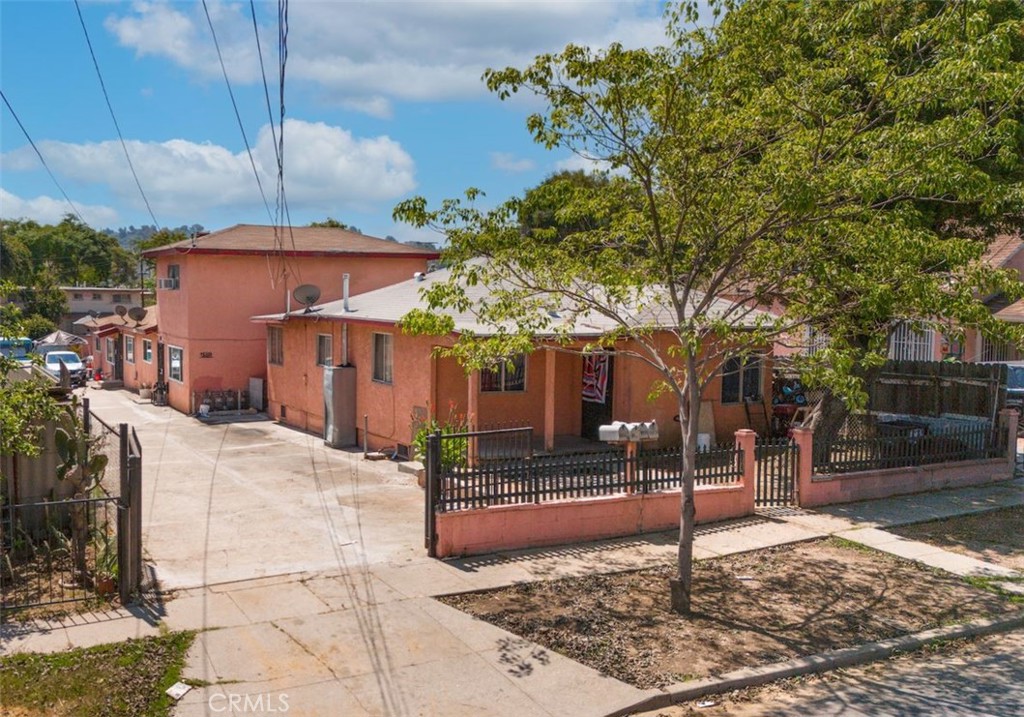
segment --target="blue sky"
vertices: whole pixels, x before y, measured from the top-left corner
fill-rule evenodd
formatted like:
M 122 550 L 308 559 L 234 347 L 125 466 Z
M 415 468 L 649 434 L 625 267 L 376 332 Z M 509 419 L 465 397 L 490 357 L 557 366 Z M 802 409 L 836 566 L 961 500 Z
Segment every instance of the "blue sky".
M 286 91 L 285 180 L 293 222 L 298 225 L 332 215 L 377 236 L 432 240 L 439 237 L 393 223 L 391 210 L 401 199 L 422 194 L 434 203 L 472 186 L 485 190 L 489 204 L 521 192 L 560 168 L 585 165 L 569 153 L 548 152 L 533 143 L 525 129 L 526 115 L 540 106 L 523 97 L 504 103 L 488 93 L 479 78 L 487 67 L 524 66 L 538 53 L 556 51 L 571 42 L 600 47 L 617 40 L 628 46 L 655 45 L 663 40 L 660 2 L 529 2 L 520 0 L 440 2 L 310 2 L 291 0 Z M 116 115 L 144 190 L 161 226 L 199 223 L 211 229 L 242 223 L 269 223 L 229 99 L 201 2 L 105 2 L 86 0 L 80 5 Z M 103 97 L 72 0 L 0 0 L 0 86 L 54 173 L 85 219 L 97 228 L 152 224 L 133 180 Z M 276 171 L 249 4 L 207 0 L 242 118 L 272 206 Z M 0 109 L 0 216 L 55 221 L 69 209 L 5 107 Z M 255 2 L 275 114 L 277 102 L 277 3 Z

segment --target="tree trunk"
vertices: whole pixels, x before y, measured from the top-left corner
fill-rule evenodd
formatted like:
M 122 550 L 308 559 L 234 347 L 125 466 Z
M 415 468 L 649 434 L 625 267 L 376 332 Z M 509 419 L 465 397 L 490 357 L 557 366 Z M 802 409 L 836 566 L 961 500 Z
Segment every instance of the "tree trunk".
M 700 402 L 698 390 L 688 382 L 685 391 L 685 397 L 680 406 L 680 426 L 682 437 L 682 480 L 679 541 L 677 555 L 677 575 L 670 579 L 672 611 L 685 616 L 691 612 L 691 600 L 693 569 L 693 553 L 695 518 L 694 487 L 696 463 L 697 435 Z

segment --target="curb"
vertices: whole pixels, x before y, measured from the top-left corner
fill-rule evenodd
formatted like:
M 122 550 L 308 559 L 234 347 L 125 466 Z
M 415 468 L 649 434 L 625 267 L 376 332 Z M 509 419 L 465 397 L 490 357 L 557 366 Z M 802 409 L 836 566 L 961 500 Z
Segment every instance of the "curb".
M 1003 618 L 985 618 L 957 625 L 937 628 L 913 634 L 865 644 L 857 647 L 839 649 L 815 655 L 763 666 L 736 670 L 720 676 L 682 683 L 659 690 L 650 690 L 643 699 L 606 713 L 603 717 L 622 717 L 638 712 L 664 708 L 677 703 L 689 701 L 703 697 L 766 684 L 775 681 L 801 675 L 815 674 L 885 659 L 899 652 L 912 652 L 934 642 L 1007 632 L 1024 627 L 1024 610 Z

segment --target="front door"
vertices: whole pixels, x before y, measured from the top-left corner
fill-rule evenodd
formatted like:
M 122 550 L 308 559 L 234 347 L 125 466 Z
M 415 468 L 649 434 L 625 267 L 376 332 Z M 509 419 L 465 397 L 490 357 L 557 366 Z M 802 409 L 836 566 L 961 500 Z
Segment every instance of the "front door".
M 582 402 L 582 422 L 581 437 L 597 441 L 599 427 L 612 421 L 613 388 L 613 357 L 609 354 L 583 355 Z
M 114 375 L 114 380 L 123 380 L 123 347 L 125 338 L 122 334 L 114 343 L 115 350 L 113 363 Z

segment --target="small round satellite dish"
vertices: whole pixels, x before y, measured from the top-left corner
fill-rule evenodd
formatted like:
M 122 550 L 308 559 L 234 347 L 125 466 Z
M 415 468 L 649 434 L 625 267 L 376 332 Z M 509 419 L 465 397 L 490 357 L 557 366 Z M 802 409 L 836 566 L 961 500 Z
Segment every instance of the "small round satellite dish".
M 295 288 L 293 292 L 293 296 L 297 302 L 309 307 L 316 303 L 320 297 L 321 293 L 319 287 L 311 284 L 304 284 Z
M 127 313 L 128 317 L 137 323 L 145 319 L 148 312 L 144 307 L 136 306 L 129 309 Z
M 117 305 L 114 310 L 117 315 L 123 317 L 128 313 L 128 308 L 123 305 Z

